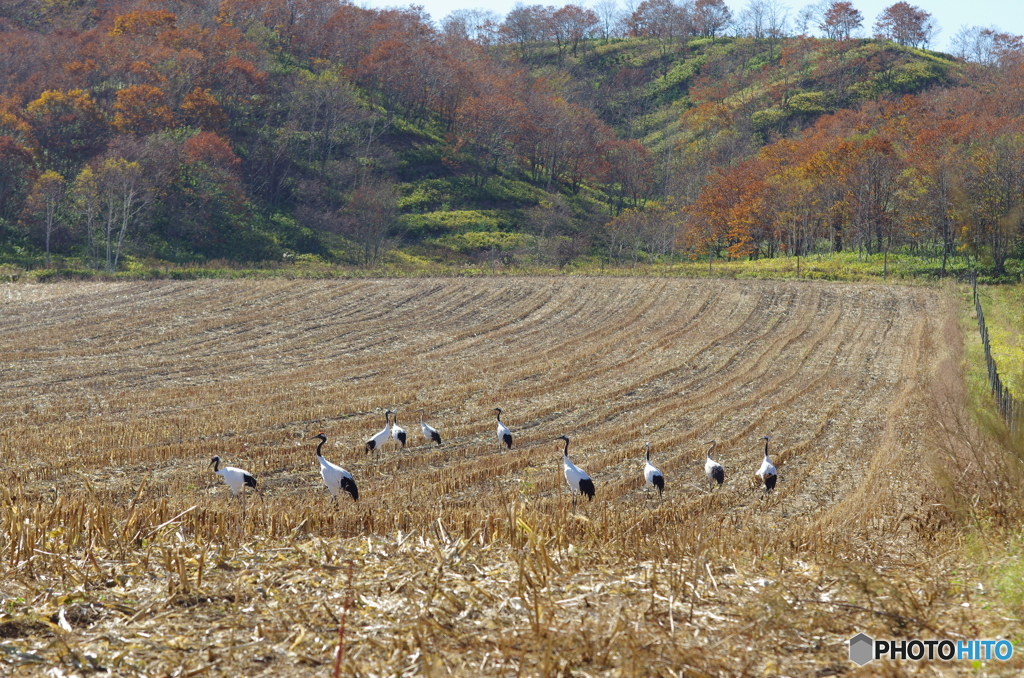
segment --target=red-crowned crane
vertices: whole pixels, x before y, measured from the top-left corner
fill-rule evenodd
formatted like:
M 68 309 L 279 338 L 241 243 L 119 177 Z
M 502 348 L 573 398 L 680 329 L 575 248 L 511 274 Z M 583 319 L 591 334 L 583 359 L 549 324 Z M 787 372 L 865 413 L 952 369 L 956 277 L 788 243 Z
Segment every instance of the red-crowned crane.
M 765 441 L 764 456 L 763 460 L 757 474 L 762 480 L 764 484 L 764 488 L 765 493 L 770 492 L 775 488 L 777 479 L 777 472 L 776 468 L 769 458 L 769 454 L 768 450 L 769 444 L 769 436 L 765 435 L 760 439 Z
M 565 444 L 563 452 L 563 473 L 573 498 L 573 506 L 575 507 L 578 495 L 587 495 L 588 501 L 592 500 L 595 494 L 595 487 L 593 482 L 587 473 L 573 464 L 568 455 L 568 451 L 570 439 L 567 435 L 563 435 L 558 438 L 563 440 Z
M 391 437 L 399 443 L 402 449 L 406 448 L 407 436 L 406 431 L 397 424 L 397 412 L 393 412 Z
M 214 456 L 211 460 L 210 464 L 213 468 L 214 472 L 222 477 L 231 490 L 233 497 L 238 496 L 241 491 L 244 501 L 244 488 L 247 486 L 257 490 L 257 482 L 254 476 L 248 472 L 242 469 L 228 466 L 221 468 L 220 465 L 221 460 L 219 456 Z
M 420 424 L 423 435 L 426 440 L 428 445 L 432 442 L 436 442 L 438 446 L 442 445 L 441 437 L 438 431 L 424 422 L 423 416 L 424 410 L 420 410 Z
M 502 408 L 493 408 L 497 415 L 497 436 L 500 442 L 506 445 L 508 449 L 512 448 L 513 443 L 511 431 L 501 421 Z
M 351 474 L 343 468 L 323 458 L 321 447 L 327 442 L 327 436 L 322 432 L 310 439 L 320 439 L 316 449 L 316 455 L 319 462 L 321 476 L 332 497 L 332 503 L 336 502 L 341 491 L 349 492 L 355 502 L 359 497 L 358 488 Z
M 663 494 L 665 483 L 664 476 L 661 471 L 652 464 L 650 458 L 651 443 L 647 441 L 646 448 L 645 463 L 643 473 L 645 480 L 645 485 L 647 488 L 656 487 L 659 493 L 660 498 Z
M 707 479 L 712 490 L 713 490 L 716 483 L 719 487 L 723 484 L 725 475 L 723 466 L 718 462 L 711 458 L 711 453 L 716 445 L 716 441 L 712 440 L 709 444 L 710 445 L 706 452 L 706 459 L 704 467 Z
M 385 412 L 386 424 L 385 428 L 370 438 L 365 443 L 365 449 L 366 453 L 376 450 L 380 450 L 391 434 L 391 423 L 389 417 L 392 413 L 389 409 Z

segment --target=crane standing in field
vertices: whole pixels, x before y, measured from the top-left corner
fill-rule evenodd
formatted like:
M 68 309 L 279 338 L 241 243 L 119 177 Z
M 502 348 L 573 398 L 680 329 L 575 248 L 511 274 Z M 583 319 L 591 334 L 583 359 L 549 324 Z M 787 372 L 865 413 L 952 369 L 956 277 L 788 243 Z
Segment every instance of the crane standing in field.
M 365 443 L 365 449 L 367 453 L 375 450 L 379 451 L 384 444 L 388 440 L 391 433 L 391 423 L 389 417 L 392 413 L 389 409 L 385 412 L 386 424 L 385 428 L 370 438 Z
M 659 497 L 662 497 L 665 485 L 664 474 L 652 464 L 650 458 L 651 443 L 647 441 L 646 446 L 645 465 L 643 471 L 646 488 L 656 487 L 659 493 Z
M 392 428 L 391 437 L 399 443 L 402 449 L 406 448 L 407 436 L 406 431 L 397 424 L 397 412 L 393 412 L 392 421 Z
M 341 491 L 349 492 L 354 501 L 358 499 L 359 495 L 357 486 L 351 474 L 343 468 L 325 459 L 322 454 L 321 449 L 327 440 L 327 435 L 322 432 L 311 438 L 321 440 L 316 449 L 316 455 L 319 462 L 321 476 L 332 497 L 332 503 L 336 503 Z
M 763 460 L 757 474 L 762 480 L 764 484 L 764 493 L 770 492 L 775 488 L 777 479 L 777 472 L 776 468 L 769 458 L 769 454 L 768 450 L 769 444 L 769 436 L 766 435 L 761 438 L 765 443 Z
M 424 410 L 420 410 L 420 424 L 423 435 L 426 440 L 428 445 L 432 442 L 436 442 L 439 447 L 442 445 L 441 437 L 438 431 L 424 422 L 423 417 Z
M 709 447 L 706 452 L 706 457 L 704 469 L 707 479 L 712 490 L 713 490 L 716 482 L 720 488 L 724 481 L 724 467 L 719 463 L 711 458 L 711 453 L 716 445 L 716 441 L 712 440 Z
M 501 422 L 501 415 L 503 410 L 500 408 L 493 408 L 497 415 L 497 436 L 500 442 L 506 445 L 508 449 L 512 449 L 513 441 L 511 431 L 506 425 Z
M 215 473 L 221 476 L 229 487 L 232 493 L 232 497 L 237 497 L 241 491 L 244 503 L 244 487 L 250 487 L 258 492 L 256 479 L 253 475 L 242 469 L 234 467 L 226 466 L 221 469 L 220 464 L 221 460 L 219 455 L 213 457 L 210 463 Z
M 568 436 L 563 435 L 558 438 L 563 440 L 565 444 L 563 452 L 563 473 L 572 495 L 573 505 L 575 508 L 578 495 L 587 495 L 588 501 L 592 500 L 595 494 L 595 487 L 593 482 L 587 473 L 578 467 L 569 459 L 568 450 L 570 440 Z

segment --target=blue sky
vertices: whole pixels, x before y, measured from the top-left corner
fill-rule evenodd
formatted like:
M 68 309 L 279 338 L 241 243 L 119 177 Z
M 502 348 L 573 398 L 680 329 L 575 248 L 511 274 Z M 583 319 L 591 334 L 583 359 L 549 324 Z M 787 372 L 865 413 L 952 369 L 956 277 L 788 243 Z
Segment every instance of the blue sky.
M 911 4 L 931 13 L 941 30 L 932 46 L 936 49 L 946 50 L 950 39 L 964 26 L 996 27 L 1002 31 L 1018 35 L 1024 35 L 1024 3 L 1019 0 L 988 0 L 977 3 L 961 0 L 907 0 Z M 423 6 L 437 23 L 454 9 L 485 8 L 503 16 L 517 4 L 517 0 L 492 0 L 486 3 L 475 0 L 419 0 L 415 2 L 397 2 L 393 0 L 354 0 L 361 6 L 377 8 L 390 7 L 403 7 L 415 4 Z M 876 17 L 886 8 L 899 0 L 852 0 L 853 4 L 865 17 L 865 35 L 869 34 Z M 594 5 L 596 0 L 523 0 L 525 5 L 540 4 L 560 7 L 566 4 Z M 725 0 L 736 15 L 747 4 L 747 0 Z M 793 16 L 809 3 L 802 0 L 787 3 Z M 621 7 L 624 0 L 618 0 Z

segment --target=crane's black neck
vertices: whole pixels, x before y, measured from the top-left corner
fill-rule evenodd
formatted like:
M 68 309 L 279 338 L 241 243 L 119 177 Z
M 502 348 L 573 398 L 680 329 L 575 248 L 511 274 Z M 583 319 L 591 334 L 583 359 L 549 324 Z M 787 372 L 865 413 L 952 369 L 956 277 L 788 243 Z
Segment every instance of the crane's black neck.
M 769 446 L 769 441 L 767 438 L 765 441 L 764 453 L 766 458 L 768 457 L 769 451 L 768 452 Z
M 499 411 L 496 412 L 498 422 L 501 423 L 501 412 Z
M 214 468 L 214 472 L 216 473 L 219 471 L 219 467 L 220 459 L 216 457 L 213 461 Z
M 324 445 L 326 441 L 326 437 L 322 437 L 324 438 L 320 438 L 320 441 L 316 449 L 316 454 L 318 457 L 322 457 L 321 449 L 323 445 Z
M 646 449 L 646 461 L 649 462 L 650 462 L 650 446 L 648 445 Z
M 569 441 L 568 439 L 564 439 L 564 445 L 563 456 L 567 458 L 568 458 Z

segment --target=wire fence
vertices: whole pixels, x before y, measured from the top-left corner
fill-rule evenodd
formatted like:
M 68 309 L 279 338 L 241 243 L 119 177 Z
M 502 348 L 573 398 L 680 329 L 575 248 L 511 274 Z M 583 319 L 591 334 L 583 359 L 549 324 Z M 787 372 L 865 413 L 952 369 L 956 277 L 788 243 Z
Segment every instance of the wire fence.
M 1024 404 L 1012 395 L 1008 387 L 1003 385 L 991 349 L 988 330 L 985 322 L 984 315 L 977 287 L 977 276 L 971 276 L 973 298 L 981 337 L 983 345 L 991 390 L 993 395 L 996 399 L 999 411 L 1011 433 L 1015 435 L 1020 428 L 1024 414 Z

